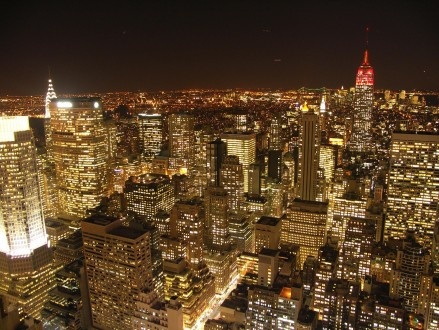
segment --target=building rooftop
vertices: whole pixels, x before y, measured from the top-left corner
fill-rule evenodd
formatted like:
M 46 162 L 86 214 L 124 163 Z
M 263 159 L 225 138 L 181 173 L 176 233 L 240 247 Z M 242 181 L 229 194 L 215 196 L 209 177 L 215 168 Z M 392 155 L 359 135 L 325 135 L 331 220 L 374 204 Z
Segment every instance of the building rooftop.
M 114 222 L 119 220 L 118 218 L 104 215 L 100 214 L 94 214 L 89 217 L 86 218 L 82 221 L 89 223 L 91 223 L 97 225 L 106 226 Z
M 272 217 L 266 216 L 261 216 L 259 220 L 258 219 L 257 224 L 259 224 L 271 226 L 276 226 L 281 220 L 281 218 Z
M 277 249 L 273 249 L 265 248 L 265 247 L 260 250 L 259 255 L 264 255 L 274 257 L 278 255 L 280 251 Z
M 140 237 L 146 233 L 147 232 L 143 231 L 129 227 L 124 226 L 120 226 L 120 227 L 114 229 L 109 232 L 108 234 L 116 236 L 118 236 L 130 239 L 136 239 Z

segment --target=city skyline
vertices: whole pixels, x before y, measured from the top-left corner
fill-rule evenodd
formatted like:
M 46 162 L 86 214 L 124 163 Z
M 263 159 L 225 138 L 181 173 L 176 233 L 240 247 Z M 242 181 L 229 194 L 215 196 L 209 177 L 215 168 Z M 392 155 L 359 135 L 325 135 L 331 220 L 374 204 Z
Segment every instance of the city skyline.
M 346 2 L 329 3 L 314 1 L 306 4 L 280 3 L 259 5 L 245 1 L 238 3 L 165 3 L 99 4 L 94 2 L 54 5 L 49 2 L 30 4 L 10 4 L 5 18 L 1 24 L 0 35 L 4 43 L 4 51 L 0 56 L 0 67 L 4 77 L 11 77 L 0 82 L 0 95 L 36 95 L 45 93 L 45 83 L 50 73 L 58 94 L 115 91 L 166 90 L 197 88 L 295 88 L 306 87 L 349 88 L 356 84 L 351 74 L 361 62 L 365 44 L 365 28 L 369 27 L 370 62 L 376 73 L 376 89 L 439 89 L 434 79 L 439 72 L 436 59 L 439 54 L 436 32 L 438 24 L 433 15 L 433 4 L 429 2 L 417 3 L 412 1 L 363 4 Z

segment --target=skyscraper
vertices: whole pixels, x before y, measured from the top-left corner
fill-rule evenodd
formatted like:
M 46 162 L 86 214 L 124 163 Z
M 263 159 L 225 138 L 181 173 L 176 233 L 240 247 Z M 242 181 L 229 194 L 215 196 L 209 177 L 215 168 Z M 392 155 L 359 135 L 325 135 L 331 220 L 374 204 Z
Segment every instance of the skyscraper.
M 129 227 L 123 226 L 120 219 L 104 216 L 94 215 L 81 222 L 83 237 L 87 279 L 91 304 L 92 322 L 93 326 L 102 329 L 132 329 L 132 320 L 137 307 L 136 303 L 139 299 L 140 293 L 152 288 L 152 269 L 150 236 L 148 232 L 139 230 Z
M 170 115 L 168 120 L 170 157 L 178 159 L 181 163 L 182 167 L 186 167 L 186 168 L 194 162 L 194 145 L 195 141 L 194 126 L 194 117 L 191 115 L 183 113 L 176 113 Z
M 320 138 L 319 119 L 317 114 L 311 109 L 305 103 L 302 108 L 301 144 L 300 146 L 299 165 L 299 187 L 298 196 L 303 200 L 316 201 L 319 186 L 318 181 L 319 158 L 320 142 Z
M 358 69 L 356 77 L 356 82 L 354 102 L 353 124 L 352 133 L 349 144 L 351 151 L 358 152 L 364 152 L 371 151 L 371 136 L 372 138 L 371 127 L 372 111 L 373 107 L 374 73 L 372 66 L 369 63 L 367 47 L 364 53 L 363 62 Z
M 138 114 L 139 130 L 141 149 L 145 157 L 151 157 L 160 153 L 163 142 L 163 118 L 161 114 Z
M 80 218 L 85 215 L 86 210 L 97 206 L 101 198 L 105 193 L 107 188 L 107 162 L 109 154 L 106 131 L 103 121 L 102 104 L 100 98 L 71 98 L 67 99 L 59 99 L 51 103 L 51 119 L 53 150 L 61 211 L 68 215 Z
M 53 100 L 57 98 L 57 96 L 54 90 L 52 82 L 52 79 L 49 79 L 48 82 L 48 89 L 45 100 L 45 118 L 50 118 L 50 104 L 52 101 Z
M 226 144 L 218 138 L 217 140 L 207 143 L 206 153 L 207 181 L 208 179 L 207 185 L 217 187 L 220 185 L 220 171 L 222 163 L 227 153 Z
M 439 160 L 439 135 L 426 133 L 395 132 L 392 136 L 392 143 L 390 153 L 390 168 L 388 194 L 387 217 L 385 224 L 384 239 L 394 238 L 405 239 L 406 229 L 415 229 L 418 241 L 426 247 L 431 247 L 434 231 L 435 222 L 438 218 L 439 186 L 439 170 L 438 166 Z
M 28 117 L 0 117 L 0 258 L 0 294 L 4 295 L 7 303 L 16 304 L 20 311 L 38 318 L 53 282 L 51 268 L 52 254 L 47 244 L 47 237 L 45 228 L 41 196 L 38 179 L 35 144 L 29 125 Z
M 243 165 L 244 183 L 244 192 L 248 192 L 248 172 L 250 165 L 255 162 L 256 152 L 256 135 L 253 133 L 226 133 L 221 135 L 221 139 L 227 144 L 227 155 L 233 155 L 239 157 L 239 162 Z
M 175 200 L 174 193 L 174 188 L 168 176 L 156 174 L 144 174 L 139 176 L 133 176 L 125 183 L 124 194 L 127 205 L 127 211 L 131 211 L 138 215 L 144 216 L 150 220 L 156 215 L 158 211 L 170 212 L 173 206 Z

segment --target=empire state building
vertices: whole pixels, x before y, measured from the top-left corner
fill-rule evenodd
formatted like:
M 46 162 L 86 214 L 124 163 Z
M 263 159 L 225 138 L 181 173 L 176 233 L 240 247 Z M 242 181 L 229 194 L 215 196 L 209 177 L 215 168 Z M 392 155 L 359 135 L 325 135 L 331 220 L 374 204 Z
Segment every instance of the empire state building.
M 373 103 L 374 77 L 374 72 L 372 67 L 369 63 L 368 56 L 368 51 L 366 47 L 364 54 L 363 62 L 358 69 L 356 77 L 356 82 L 354 104 L 353 124 L 352 133 L 349 145 L 351 151 L 363 153 L 364 152 L 371 152 L 371 143 L 372 137 L 371 126 Z

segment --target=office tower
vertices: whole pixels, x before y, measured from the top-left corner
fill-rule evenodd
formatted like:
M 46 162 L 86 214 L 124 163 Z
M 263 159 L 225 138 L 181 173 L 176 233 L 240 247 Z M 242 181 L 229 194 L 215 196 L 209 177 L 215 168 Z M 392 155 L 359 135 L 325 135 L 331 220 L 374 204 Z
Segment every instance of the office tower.
M 304 200 L 316 201 L 318 194 L 318 177 L 320 145 L 320 137 L 319 120 L 318 115 L 314 113 L 312 109 L 308 109 L 306 102 L 302 108 L 302 114 L 300 138 L 299 159 L 298 197 Z
M 359 329 L 356 323 L 357 317 L 357 305 L 360 299 L 360 287 L 359 283 L 334 278 L 328 280 L 325 293 L 325 302 L 322 314 L 322 321 L 323 329 Z
M 206 235 L 205 246 L 206 251 L 204 259 L 210 271 L 215 276 L 215 292 L 221 294 L 225 292 L 229 286 L 233 278 L 236 274 L 236 254 L 231 245 L 231 236 L 229 230 L 228 194 L 224 188 L 218 187 L 208 187 L 205 192 L 204 200 L 206 217 L 205 226 Z
M 70 234 L 70 231 L 68 227 L 64 222 L 58 221 L 52 218 L 45 218 L 46 233 L 48 237 L 48 245 L 51 247 L 55 247 L 60 239 L 65 238 Z
M 234 214 L 230 215 L 229 222 L 229 230 L 231 237 L 231 241 L 236 248 L 237 252 L 250 252 L 254 251 L 254 236 L 253 227 L 251 221 L 249 217 L 243 214 Z
M 303 286 L 291 283 L 288 281 L 282 281 L 277 276 L 277 260 L 279 257 L 279 250 L 263 249 L 259 255 L 258 285 L 249 286 L 248 295 L 248 308 L 246 314 L 246 329 L 250 330 L 255 329 L 265 329 L 269 330 L 282 329 L 291 330 L 295 329 L 295 325 L 302 305 L 303 293 Z
M 425 319 L 426 328 L 430 330 L 431 329 L 439 329 L 439 277 L 433 277 L 432 285 L 428 299 L 428 312 L 424 313 Z
M 128 112 L 126 115 L 124 114 L 115 117 L 114 126 L 115 124 L 115 130 L 116 148 L 115 152 L 117 156 L 129 157 L 133 155 L 140 155 L 141 147 L 140 143 L 139 130 L 139 122 L 136 117 L 131 116 Z M 116 108 L 115 112 L 118 110 Z
M 179 296 L 183 305 L 184 321 L 186 327 L 192 327 L 207 307 L 215 293 L 215 286 L 214 279 L 205 262 L 203 253 L 204 239 L 204 212 L 201 201 L 194 199 L 185 201 L 178 201 L 172 209 L 170 219 L 170 233 L 169 237 L 165 237 L 167 246 L 163 246 L 164 269 L 165 281 L 165 296 L 168 300 L 173 295 Z
M 343 180 L 344 189 L 337 190 L 339 191 L 344 191 L 341 196 L 336 196 L 333 200 L 333 217 L 330 226 L 330 236 L 333 241 L 338 241 L 341 245 L 345 237 L 346 233 L 347 223 L 351 217 L 364 218 L 366 214 L 367 200 L 362 197 L 361 188 L 361 182 L 353 179 Z M 339 193 L 334 193 L 335 195 Z
M 189 264 L 193 269 L 197 269 L 203 265 L 204 228 L 204 224 L 205 216 L 201 201 L 193 199 L 186 201 L 179 201 L 175 203 L 171 211 L 170 226 L 170 235 L 176 238 L 178 237 L 188 244 L 188 253 L 187 257 Z
M 269 210 L 269 205 L 266 197 L 262 196 L 248 195 L 245 200 L 244 203 L 243 211 L 250 215 L 251 222 L 254 223 L 262 216 L 268 214 Z
M 281 118 L 280 114 L 275 114 L 277 115 L 274 115 L 271 121 L 269 129 L 269 150 L 281 150 L 283 149 L 282 136 L 282 127 Z
M 158 211 L 170 212 L 174 204 L 175 199 L 174 194 L 174 187 L 168 176 L 157 174 L 143 174 L 139 176 L 133 176 L 125 183 L 124 194 L 126 202 L 126 207 L 128 212 L 133 212 L 137 215 L 145 216 L 149 220 L 153 218 Z
M 227 191 L 229 198 L 229 213 L 238 213 L 241 209 L 243 201 L 244 195 L 244 180 L 243 165 L 239 162 L 239 158 L 236 156 L 225 156 L 220 172 L 220 185 Z
M 313 310 L 319 313 L 319 320 L 322 320 L 326 304 L 326 298 L 325 294 L 329 280 L 335 276 L 336 270 L 336 265 L 338 257 L 338 251 L 334 248 L 329 245 L 326 245 L 320 248 L 318 259 L 318 267 L 316 271 L 316 279 L 314 287 L 314 293 Z
M 319 265 L 318 260 L 316 257 L 312 256 L 307 256 L 303 265 L 302 279 L 304 288 L 304 293 L 309 294 L 314 287 L 315 282 L 316 278 L 316 273 Z
M 227 154 L 227 151 L 225 142 L 218 139 L 206 144 L 206 156 L 207 178 L 207 185 L 217 187 L 220 185 L 220 172 L 223 161 Z
M 318 257 L 320 248 L 326 243 L 327 234 L 326 232 L 328 213 L 328 203 L 308 201 L 306 201 L 295 199 L 287 209 L 286 216 L 282 224 L 281 239 L 281 243 L 292 243 L 300 246 L 300 253 L 299 264 L 301 268 L 308 256 Z
M 56 248 L 54 252 L 54 260 L 56 265 L 66 265 L 71 263 L 78 259 L 83 258 L 83 245 L 82 234 L 81 230 L 77 230 L 65 238 L 60 239 L 56 244 Z
M 439 186 L 439 172 L 436 165 L 439 161 L 439 135 L 419 132 L 415 133 L 407 133 L 397 132 L 392 134 L 392 142 L 390 152 L 390 165 L 387 210 L 387 218 L 385 222 L 384 239 L 396 238 L 403 239 L 407 229 L 415 229 L 418 241 L 426 247 L 431 247 L 434 231 L 435 222 L 438 218 Z
M 280 241 L 281 230 L 282 222 L 284 221 L 284 217 L 280 218 L 273 217 L 263 216 L 255 223 L 255 252 L 258 253 L 263 248 L 278 249 Z
M 323 169 L 324 171 L 324 176 L 327 183 L 331 183 L 334 179 L 334 175 L 336 162 L 336 147 L 332 145 L 321 145 L 320 148 L 319 167 Z
M 326 98 L 324 94 L 322 97 L 322 99 L 320 105 L 319 121 L 320 125 L 320 131 L 326 131 L 326 123 L 327 109 Z
M 282 179 L 282 171 L 283 167 L 282 158 L 282 151 L 280 150 L 269 150 L 268 153 L 268 177 L 279 181 Z
M 45 118 L 44 122 L 46 151 L 48 153 L 48 157 L 49 161 L 53 161 L 51 153 L 52 153 L 52 141 L 50 121 L 51 116 L 50 113 L 50 104 L 53 100 L 57 98 L 56 94 L 53 87 L 52 81 L 50 78 L 48 81 L 48 89 L 45 100 Z
M 257 196 L 261 194 L 261 165 L 259 164 L 250 164 L 248 174 L 248 182 L 249 186 L 248 189 L 248 194 L 251 195 L 255 195 Z
M 374 310 L 373 315 L 373 329 L 404 329 L 407 324 L 407 313 L 404 308 L 403 300 L 398 298 L 391 298 L 387 296 L 379 296 L 376 301 Z
M 85 266 L 91 306 L 92 318 L 92 326 L 101 329 L 131 329 L 133 317 L 137 308 L 136 303 L 141 292 L 152 288 L 152 269 L 150 239 L 149 233 L 125 226 L 120 219 L 106 216 L 96 215 L 84 219 L 81 223 L 84 246 Z
M 179 302 L 178 297 L 173 297 L 167 302 L 160 301 L 160 300 L 156 292 L 152 291 L 150 292 L 141 292 L 139 295 L 139 299 L 136 303 L 137 307 L 133 320 L 132 329 L 137 330 L 151 329 L 158 330 L 183 330 L 183 317 L 182 304 Z
M 356 152 L 366 152 L 371 151 L 372 145 L 372 134 L 371 129 L 373 104 L 374 100 L 373 94 L 374 86 L 374 72 L 372 67 L 369 63 L 367 47 L 364 53 L 363 62 L 358 69 L 356 77 L 356 83 L 355 88 L 353 122 L 352 133 L 350 138 L 349 145 L 350 150 Z
M 240 133 L 245 132 L 247 131 L 249 127 L 248 128 L 247 118 L 247 114 L 242 111 L 241 109 L 241 111 L 237 110 L 239 111 L 235 111 L 231 114 L 233 121 L 233 129 Z
M 56 287 L 49 292 L 49 301 L 44 305 L 43 316 L 43 320 L 46 325 L 55 328 L 77 330 L 88 328 L 90 326 L 88 293 L 86 293 L 86 283 L 84 274 L 85 273 L 83 259 L 78 259 L 64 266 L 55 273 L 55 279 Z
M 169 143 L 169 156 L 172 158 L 176 158 L 177 163 L 182 165 L 180 167 L 188 168 L 194 163 L 194 145 L 195 141 L 194 128 L 194 117 L 191 115 L 183 113 L 176 113 L 170 115 L 168 119 Z
M 6 305 L 10 304 L 17 306 L 20 315 L 26 314 L 38 318 L 45 302 L 48 298 L 48 292 L 52 286 L 52 253 L 48 246 L 38 178 L 35 142 L 29 124 L 28 117 L 18 116 L 16 117 L 0 117 L 0 259 L 0 294 L 4 296 Z
M 233 155 L 239 157 L 239 162 L 243 165 L 244 183 L 244 192 L 248 192 L 248 172 L 250 165 L 255 162 L 256 152 L 256 135 L 253 133 L 225 133 L 221 135 L 221 139 L 226 143 L 227 147 L 227 155 L 231 156 Z
M 275 179 L 268 178 L 267 177 L 265 191 L 262 193 L 267 197 L 268 211 L 266 215 L 277 217 L 281 217 L 284 213 L 285 209 L 284 204 L 284 195 L 283 186 L 280 180 L 279 181 Z
M 370 274 L 372 249 L 376 236 L 376 227 L 374 221 L 369 219 L 351 217 L 348 221 L 347 224 L 345 239 L 341 247 L 339 255 L 339 263 L 337 273 L 337 278 L 346 279 L 352 281 L 359 281 Z
M 53 150 L 60 208 L 60 213 L 79 218 L 84 216 L 87 210 L 96 207 L 107 190 L 107 178 L 108 148 L 107 133 L 103 121 L 102 104 L 100 98 L 67 98 L 54 101 L 50 104 Z
M 409 231 L 406 238 L 403 242 L 402 248 L 398 249 L 395 266 L 391 272 L 390 281 L 390 295 L 394 297 L 403 298 L 404 307 L 407 311 L 417 313 L 423 313 L 425 308 L 425 301 L 431 288 L 431 283 L 432 275 L 429 271 L 430 263 L 430 256 L 428 251 L 416 241 L 413 231 Z
M 228 196 L 227 192 L 224 188 L 216 187 L 208 187 L 205 192 L 205 212 L 206 222 L 205 220 L 206 240 L 205 245 L 209 250 L 219 252 L 229 250 L 231 245 L 231 238 L 229 230 L 228 205 Z
M 139 136 L 141 151 L 144 157 L 151 158 L 156 155 L 160 153 L 163 142 L 163 116 L 160 114 L 142 114 L 137 115 L 139 130 Z

